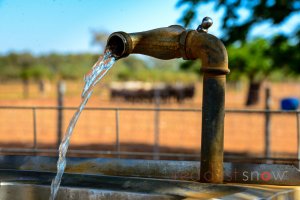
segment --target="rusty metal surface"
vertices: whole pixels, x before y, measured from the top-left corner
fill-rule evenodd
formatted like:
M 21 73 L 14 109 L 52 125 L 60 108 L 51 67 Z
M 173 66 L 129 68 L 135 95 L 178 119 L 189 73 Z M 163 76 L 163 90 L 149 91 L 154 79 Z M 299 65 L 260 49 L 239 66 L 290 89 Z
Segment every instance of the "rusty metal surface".
M 213 184 L 184 181 L 165 180 L 145 178 L 121 177 L 115 176 L 93 175 L 69 174 L 64 174 L 59 192 L 58 193 L 57 199 L 135 199 L 224 199 L 272 199 L 276 198 L 280 199 L 297 199 L 299 196 L 297 189 L 290 187 L 266 187 L 225 184 Z M 50 186 L 51 180 L 55 174 L 47 172 L 24 171 L 6 170 L 0 170 L 0 197 L 2 200 L 11 199 L 17 200 L 38 199 L 47 199 L 50 194 Z
M 208 34 L 204 32 L 190 31 L 187 36 L 186 43 L 186 57 L 190 59 L 200 58 L 202 63 L 202 71 L 204 72 L 203 83 L 202 127 L 201 152 L 201 167 L 200 178 L 201 182 L 223 183 L 223 161 L 224 129 L 224 120 L 225 114 L 224 110 L 225 100 L 225 94 L 226 74 L 229 73 L 228 64 L 228 58 L 226 49 L 220 40 L 212 35 Z
M 200 177 L 200 162 L 192 161 L 163 161 L 127 159 L 92 158 L 67 158 L 67 162 L 66 173 L 72 173 L 102 175 L 123 176 L 179 180 L 194 181 L 199 181 Z M 258 164 L 236 163 L 230 163 L 224 162 L 224 182 L 229 183 L 254 184 L 296 186 L 300 186 L 300 171 L 295 167 L 291 165 L 271 164 Z M 56 172 L 56 164 L 57 158 L 53 157 L 37 156 L 0 156 L 0 169 L 26 170 Z
M 96 200 L 108 200 L 115 199 L 119 200 L 123 199 L 138 200 L 142 199 L 145 200 L 158 200 L 175 199 L 166 195 L 152 194 L 148 194 L 137 192 L 136 193 L 132 192 L 109 190 L 105 188 L 103 189 L 92 189 L 76 187 L 69 187 L 63 186 L 65 187 L 61 187 L 55 200 L 85 200 L 89 199 Z M 43 200 L 47 199 L 50 195 L 50 187 L 48 186 L 36 184 L 28 184 L 20 183 L 2 182 L 0 189 L 0 200 Z
M 111 34 L 108 39 L 107 46 L 117 58 L 122 58 L 134 53 L 146 55 L 165 60 L 168 59 L 181 58 L 180 51 L 180 47 L 179 40 L 182 32 L 186 31 L 184 28 L 178 25 L 172 25 L 172 26 L 161 28 L 156 29 L 142 32 L 134 33 L 116 32 Z
M 203 85 L 203 97 L 202 128 L 201 151 L 201 160 L 200 181 L 202 182 L 223 183 L 223 172 L 224 132 L 224 118 L 225 114 L 224 110 L 225 96 L 225 76 L 216 77 L 204 76 Z
M 183 58 L 192 60 L 196 59 L 200 59 L 202 63 L 202 70 L 204 73 L 203 96 L 202 131 L 202 138 L 201 142 L 202 154 L 201 160 L 203 165 L 201 167 L 201 182 L 223 183 L 223 158 L 224 128 L 225 81 L 226 74 L 229 73 L 228 64 L 228 58 L 226 49 L 221 41 L 213 35 L 207 34 L 207 30 L 212 24 L 211 18 L 205 18 L 202 22 L 201 26 L 199 30 L 185 30 L 182 26 L 174 25 L 168 27 L 155 29 L 148 31 L 128 34 L 124 32 L 116 32 L 111 34 L 108 39 L 106 48 L 111 50 L 113 54 L 118 58 L 126 57 L 130 54 L 135 53 L 146 55 L 161 59 Z

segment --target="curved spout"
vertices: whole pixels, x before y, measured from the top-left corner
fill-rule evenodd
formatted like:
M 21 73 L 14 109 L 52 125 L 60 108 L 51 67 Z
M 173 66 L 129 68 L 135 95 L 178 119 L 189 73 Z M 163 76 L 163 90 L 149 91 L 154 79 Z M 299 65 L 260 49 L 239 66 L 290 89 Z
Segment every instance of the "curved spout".
M 116 58 L 122 58 L 134 53 L 138 54 L 142 54 L 150 56 L 161 59 L 168 59 L 179 58 L 181 57 L 180 50 L 180 46 L 179 41 L 181 33 L 186 30 L 182 27 L 177 25 L 173 25 L 168 27 L 155 29 L 153 30 L 142 32 L 133 33 L 117 32 L 111 34 L 108 39 L 107 46 L 113 53 Z
M 163 59 L 183 58 L 193 60 L 199 58 L 202 62 L 202 70 L 204 73 L 203 83 L 202 122 L 201 158 L 200 182 L 223 183 L 223 158 L 224 122 L 225 86 L 226 74 L 229 73 L 227 52 L 222 42 L 214 36 L 206 33 L 206 30 L 201 28 L 208 28 L 203 24 L 199 31 L 189 30 L 185 30 L 182 26 L 174 25 L 169 27 L 156 29 L 144 32 L 134 33 L 129 34 L 122 32 L 116 32 L 110 35 L 106 48 L 110 49 L 116 58 L 121 58 L 133 53 L 148 55 L 156 58 Z
M 217 73 L 224 74 L 229 73 L 227 52 L 222 42 L 214 36 L 203 32 L 199 32 L 190 30 L 186 30 L 182 27 L 178 25 L 174 25 L 143 32 L 132 33 L 118 32 L 114 32 L 109 36 L 106 48 L 110 49 L 116 58 L 120 59 L 129 55 L 130 54 L 141 54 L 150 56 L 161 59 L 167 60 L 168 59 L 181 58 L 192 60 L 199 58 L 202 62 L 202 71 L 211 71 L 215 70 Z
M 210 34 L 202 32 L 193 31 L 189 31 L 187 34 L 184 46 L 185 46 L 185 54 L 184 58 L 191 60 L 199 58 L 202 63 L 202 71 L 207 72 L 214 74 L 229 74 L 228 63 L 228 57 L 226 49 L 222 42 L 216 37 Z

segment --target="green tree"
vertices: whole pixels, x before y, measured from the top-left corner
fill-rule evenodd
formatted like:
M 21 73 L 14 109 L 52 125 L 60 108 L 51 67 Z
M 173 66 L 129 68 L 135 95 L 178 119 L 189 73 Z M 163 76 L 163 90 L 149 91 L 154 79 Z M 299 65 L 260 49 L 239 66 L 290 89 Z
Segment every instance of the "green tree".
M 286 74 L 293 76 L 298 76 L 300 73 L 300 69 L 299 65 L 300 61 L 300 39 L 299 41 L 300 35 L 300 29 L 299 29 L 297 34 L 294 35 L 294 38 L 291 38 L 284 35 L 278 35 L 272 38 L 271 43 L 271 48 L 269 50 L 270 53 L 275 66 L 276 66 L 281 69 L 282 69 L 283 73 Z M 289 41 L 294 40 L 294 43 Z
M 3 81 L 7 80 L 20 78 L 20 71 L 19 67 L 16 66 L 16 61 L 18 56 L 19 55 L 15 53 L 11 53 L 7 55 L 1 55 L 0 58 L 0 80 Z
M 258 91 L 262 81 L 276 69 L 280 69 L 284 72 L 298 74 L 299 68 L 296 63 L 299 62 L 299 37 L 300 23 L 294 25 L 294 30 L 291 30 L 288 36 L 278 32 L 276 38 L 272 38 L 267 41 L 255 40 L 251 37 L 251 33 L 254 28 L 263 24 L 268 24 L 272 27 L 279 27 L 285 23 L 288 18 L 298 13 L 299 15 L 300 7 L 299 0 L 276 0 L 272 1 L 268 0 L 221 0 L 217 1 L 211 0 L 179 0 L 176 6 L 181 7 L 185 6 L 186 8 L 180 20 L 185 26 L 189 26 L 192 22 L 196 20 L 198 16 L 197 9 L 208 3 L 215 3 L 215 11 L 223 9 L 224 15 L 221 20 L 222 28 L 223 32 L 221 38 L 229 50 L 229 66 L 232 70 L 230 77 L 235 77 L 242 74 L 247 76 L 250 82 L 246 104 L 249 105 L 255 104 L 258 100 Z M 247 14 L 246 18 L 242 13 Z M 291 41 L 287 38 L 293 38 Z M 255 61 L 258 57 L 260 59 Z
M 249 80 L 250 84 L 249 85 L 248 97 L 246 101 L 246 105 L 252 105 L 257 103 L 259 95 L 258 91 L 261 86 L 262 81 L 266 79 L 274 70 L 274 64 L 269 54 L 270 44 L 267 40 L 259 38 L 247 43 L 243 43 L 240 45 L 229 45 L 227 49 L 228 50 L 229 60 L 231 72 L 230 79 L 233 80 L 238 80 L 241 78 L 246 76 Z
M 237 41 L 244 41 L 248 38 L 249 34 L 253 28 L 264 23 L 269 23 L 274 27 L 282 25 L 285 21 L 287 19 L 300 11 L 300 5 L 299 0 L 273 0 L 275 1 L 267 0 L 221 0 L 217 1 L 213 0 L 178 0 L 177 7 L 187 6 L 187 8 L 184 12 L 182 17 L 180 20 L 185 26 L 189 26 L 198 16 L 197 9 L 205 4 L 210 3 L 215 3 L 215 10 L 217 11 L 223 9 L 224 15 L 221 20 L 223 33 L 222 40 L 227 44 L 231 44 Z M 245 18 L 242 13 L 246 13 L 249 17 Z M 295 28 L 300 29 L 299 25 L 295 24 Z

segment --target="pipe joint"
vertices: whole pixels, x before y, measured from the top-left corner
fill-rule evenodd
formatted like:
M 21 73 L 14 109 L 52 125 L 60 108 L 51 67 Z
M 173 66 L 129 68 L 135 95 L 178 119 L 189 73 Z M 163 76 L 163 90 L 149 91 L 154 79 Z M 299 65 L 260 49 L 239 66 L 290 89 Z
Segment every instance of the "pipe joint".
M 118 31 L 120 32 L 115 32 L 110 35 L 107 42 L 106 49 L 110 49 L 113 55 L 116 59 L 118 59 L 126 57 L 130 54 L 132 47 L 132 41 L 129 35 L 130 34 L 124 33 L 126 32 Z
M 226 49 L 222 42 L 216 37 L 210 34 L 202 32 L 193 31 L 189 31 L 186 36 L 185 43 L 185 55 L 186 59 L 193 60 L 198 58 L 202 61 L 202 66 L 201 70 L 205 73 L 219 75 L 227 75 L 230 71 L 228 68 L 228 58 Z

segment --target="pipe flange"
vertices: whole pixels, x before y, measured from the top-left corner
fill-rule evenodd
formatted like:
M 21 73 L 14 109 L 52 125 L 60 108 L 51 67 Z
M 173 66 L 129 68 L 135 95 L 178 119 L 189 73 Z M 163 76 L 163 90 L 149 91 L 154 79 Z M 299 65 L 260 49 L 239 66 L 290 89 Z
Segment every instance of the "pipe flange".
M 126 57 L 131 53 L 132 45 L 130 36 L 126 33 L 121 31 L 119 32 L 115 32 L 110 35 L 108 39 L 107 46 L 107 48 L 111 50 L 115 58 L 118 59 Z
M 189 33 L 193 31 L 194 30 L 189 29 L 181 33 L 179 41 L 180 49 L 180 51 L 181 55 L 184 60 L 188 60 L 190 58 L 187 56 L 186 49 L 186 39 Z
M 217 68 L 209 67 L 210 68 L 206 67 L 202 67 L 201 70 L 202 72 L 216 75 L 225 75 L 230 73 L 230 70 L 228 69 Z

